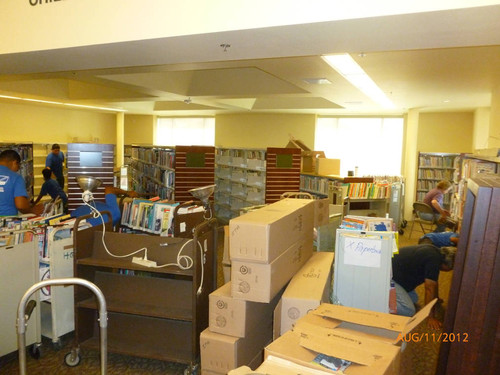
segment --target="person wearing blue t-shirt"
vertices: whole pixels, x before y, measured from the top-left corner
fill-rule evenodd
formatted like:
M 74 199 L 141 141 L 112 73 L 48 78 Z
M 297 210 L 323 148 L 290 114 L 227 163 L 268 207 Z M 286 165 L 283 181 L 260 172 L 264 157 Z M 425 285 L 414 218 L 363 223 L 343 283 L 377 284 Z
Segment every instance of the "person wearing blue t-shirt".
M 14 150 L 5 150 L 0 153 L 0 216 L 16 216 L 20 212 L 24 214 L 31 213 L 39 216 L 43 211 L 43 204 L 32 205 L 29 201 L 24 179 L 19 173 L 21 159 L 18 153 Z
M 424 235 L 419 239 L 418 243 L 420 244 L 427 243 L 435 245 L 437 247 L 452 246 L 457 246 L 459 237 L 459 233 L 448 231 L 446 232 L 434 232 L 428 233 Z
M 67 207 L 68 199 L 66 194 L 60 186 L 56 180 L 52 179 L 52 172 L 49 168 L 45 168 L 41 171 L 45 181 L 42 186 L 39 195 L 33 204 L 37 204 L 40 201 L 42 197 L 48 194 L 54 201 L 58 197 L 60 197 L 63 203 L 64 211 L 65 212 L 67 211 Z
M 56 179 L 62 189 L 64 189 L 64 176 L 63 171 L 65 158 L 64 154 L 60 149 L 60 145 L 56 143 L 52 145 L 51 152 L 47 155 L 46 160 L 45 166 L 51 170 L 56 177 Z
M 140 195 L 134 191 L 127 191 L 111 186 L 105 186 L 105 202 L 95 201 L 91 201 L 89 204 L 100 212 L 105 211 L 111 212 L 113 227 L 119 224 L 121 217 L 121 212 L 118 204 L 117 195 L 125 195 L 134 199 Z M 88 205 L 82 205 L 71 212 L 71 217 L 78 217 L 94 213 Z M 87 219 L 87 221 L 93 226 L 102 225 L 102 220 L 98 217 Z M 108 220 L 108 215 L 103 215 L 105 224 Z

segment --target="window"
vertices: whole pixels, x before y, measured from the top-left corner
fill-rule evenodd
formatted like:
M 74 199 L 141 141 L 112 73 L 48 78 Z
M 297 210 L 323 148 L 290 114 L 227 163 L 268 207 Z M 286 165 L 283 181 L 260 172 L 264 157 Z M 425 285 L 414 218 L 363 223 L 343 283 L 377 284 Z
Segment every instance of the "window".
M 358 176 L 369 175 L 384 175 L 399 176 L 401 172 L 401 167 L 403 136 L 403 118 L 338 118 L 322 117 L 317 119 L 315 135 L 315 150 L 324 151 L 327 158 L 341 159 L 341 176 L 347 176 L 349 171 L 354 171 L 358 168 Z
M 197 117 L 195 118 L 159 118 L 157 121 L 157 125 L 154 144 L 159 145 L 170 146 L 183 145 L 195 145 L 214 146 L 215 138 L 215 117 Z

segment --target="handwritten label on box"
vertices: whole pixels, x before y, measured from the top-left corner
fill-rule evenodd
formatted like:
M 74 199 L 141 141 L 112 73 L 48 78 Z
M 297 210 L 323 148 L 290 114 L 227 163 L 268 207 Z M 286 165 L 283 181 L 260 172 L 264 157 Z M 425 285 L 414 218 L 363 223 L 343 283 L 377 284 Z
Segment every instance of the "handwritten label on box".
M 380 239 L 376 239 L 353 237 L 345 237 L 344 248 L 344 264 L 376 268 L 380 268 L 381 260 L 381 252 L 382 242 Z

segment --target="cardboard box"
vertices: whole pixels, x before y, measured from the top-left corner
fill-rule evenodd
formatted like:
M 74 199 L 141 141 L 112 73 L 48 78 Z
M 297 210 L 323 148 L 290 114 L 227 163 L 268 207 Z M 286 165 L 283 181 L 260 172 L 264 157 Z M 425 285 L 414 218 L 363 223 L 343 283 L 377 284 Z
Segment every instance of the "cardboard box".
M 321 158 L 325 158 L 325 153 L 322 151 L 303 151 L 301 157 L 301 172 L 310 173 L 316 173 L 317 165 L 319 159 Z
M 314 227 L 317 228 L 321 226 L 329 224 L 330 209 L 329 207 L 330 203 L 329 198 L 325 198 L 321 199 L 314 199 Z
M 250 373 L 252 368 L 258 368 L 263 362 L 263 348 L 254 358 L 254 359 L 249 362 L 248 365 L 238 367 L 237 369 L 249 369 Z M 231 370 L 228 372 L 219 372 L 208 370 L 204 370 L 202 367 L 201 371 L 201 375 L 222 375 L 231 374 L 236 370 Z
M 292 245 L 277 258 L 270 263 L 257 263 L 249 261 L 233 260 L 231 270 L 231 293 L 232 297 L 256 302 L 270 302 L 276 295 L 290 280 L 293 276 L 311 256 L 313 251 L 312 239 L 309 238 L 300 240 Z
M 329 298 L 331 283 L 332 269 L 334 253 L 328 252 L 315 252 L 312 256 L 293 277 L 283 293 L 281 303 L 278 308 L 280 318 L 275 320 L 274 324 L 279 327 L 280 336 L 292 328 L 292 327 L 299 318 L 306 315 L 310 311 L 315 309 L 322 303 L 329 302 Z M 278 329 L 274 328 L 277 333 Z
M 272 323 L 262 325 L 261 329 L 255 330 L 249 336 L 242 338 L 211 332 L 207 327 L 200 335 L 200 345 L 201 365 L 202 371 L 212 371 L 216 373 L 227 374 L 228 371 L 240 366 L 252 364 L 254 366 L 262 360 L 262 349 L 272 341 Z
M 270 375 L 324 375 L 329 373 L 319 369 L 314 369 L 306 367 L 285 359 L 271 356 L 269 356 L 259 367 L 252 371 L 251 366 L 243 366 L 230 371 L 227 375 L 263 375 L 261 374 Z
M 332 175 L 339 176 L 340 174 L 340 165 L 341 161 L 340 159 L 318 158 L 316 162 L 316 174 L 325 176 Z
M 229 226 L 230 238 L 230 255 L 231 261 L 238 260 L 266 263 L 272 262 L 293 244 L 302 239 L 309 239 L 312 243 L 313 233 L 313 227 L 314 205 L 313 200 L 297 199 L 284 199 L 230 220 Z
M 270 355 L 292 361 L 307 367 L 318 368 L 311 363 L 320 353 L 353 362 L 343 373 L 347 375 L 399 375 L 400 349 L 398 344 L 403 336 L 410 332 L 428 316 L 436 300 L 423 307 L 414 317 L 406 317 L 336 305 L 323 304 L 297 321 L 293 329 L 287 332 L 265 348 L 265 361 Z M 326 372 L 337 373 L 326 368 Z
M 209 329 L 213 332 L 239 337 L 247 337 L 254 329 L 259 329 L 263 321 L 272 321 L 274 310 L 282 295 L 283 290 L 275 296 L 273 300 L 269 303 L 254 302 L 240 299 L 236 299 L 231 296 L 231 283 L 229 282 L 224 285 L 213 292 L 209 296 Z

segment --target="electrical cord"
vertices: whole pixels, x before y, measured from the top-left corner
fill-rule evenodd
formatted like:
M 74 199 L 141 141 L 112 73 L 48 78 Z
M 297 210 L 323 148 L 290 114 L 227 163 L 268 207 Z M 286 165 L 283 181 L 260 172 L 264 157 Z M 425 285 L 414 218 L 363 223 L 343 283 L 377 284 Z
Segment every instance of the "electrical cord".
M 123 255 L 118 255 L 111 253 L 107 246 L 105 242 L 105 224 L 104 219 L 101 213 L 95 207 L 88 203 L 89 202 L 83 201 L 91 210 L 94 219 L 100 218 L 103 226 L 102 237 L 102 243 L 105 250 L 110 256 L 118 258 L 123 258 L 131 256 L 136 254 L 144 250 L 144 259 L 147 260 L 147 248 L 145 247 L 135 251 L 129 254 Z M 188 239 L 181 247 L 177 255 L 177 263 L 169 263 L 158 266 L 153 266 L 150 268 L 163 268 L 169 266 L 175 266 L 183 270 L 187 270 L 192 268 L 194 264 L 193 260 L 189 255 L 180 255 L 184 249 L 186 245 L 193 241 L 193 239 Z M 202 291 L 204 276 L 204 265 L 203 248 L 200 242 L 197 240 L 200 251 L 201 271 L 201 281 L 197 292 L 198 296 Z M 182 261 L 185 261 L 183 266 Z

